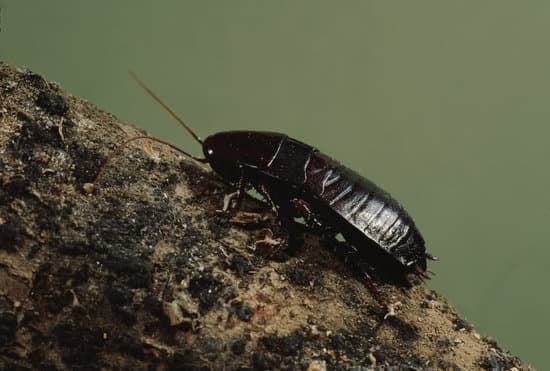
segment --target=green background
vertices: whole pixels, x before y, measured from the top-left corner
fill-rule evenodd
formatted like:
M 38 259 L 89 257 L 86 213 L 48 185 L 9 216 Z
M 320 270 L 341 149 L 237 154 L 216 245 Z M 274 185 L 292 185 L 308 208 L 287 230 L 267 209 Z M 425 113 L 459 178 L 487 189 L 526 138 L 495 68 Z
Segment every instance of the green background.
M 127 121 L 198 154 L 200 150 L 187 134 L 127 76 L 127 69 L 132 68 L 203 136 L 220 130 L 245 129 L 281 131 L 312 144 L 384 187 L 405 204 L 423 233 L 429 250 L 443 260 L 431 266 L 438 275 L 428 284 L 449 298 L 481 334 L 491 334 L 504 347 L 541 369 L 550 367 L 547 355 L 549 258 L 550 175 L 548 171 L 550 123 L 550 2 L 542 1 L 273 1 L 23 1 L 1 1 L 0 58 L 16 66 L 26 66 Z

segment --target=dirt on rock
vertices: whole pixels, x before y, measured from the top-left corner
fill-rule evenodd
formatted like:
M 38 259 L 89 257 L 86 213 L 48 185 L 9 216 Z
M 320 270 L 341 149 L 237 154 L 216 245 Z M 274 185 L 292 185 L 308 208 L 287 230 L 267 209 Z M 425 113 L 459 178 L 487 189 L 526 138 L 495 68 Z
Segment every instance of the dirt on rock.
M 58 86 L 29 71 L 16 69 L 0 63 L 0 369 L 151 369 L 269 370 L 341 370 L 362 367 L 388 369 L 529 369 L 518 358 L 500 349 L 494 340 L 479 336 L 444 298 L 420 285 L 406 293 L 389 285 L 380 285 L 384 294 L 403 304 L 396 316 L 384 320 L 385 311 L 346 265 L 314 236 L 306 233 L 303 246 L 269 259 L 254 252 L 254 243 L 262 227 L 246 229 L 212 213 L 231 190 L 209 171 L 166 147 L 141 141 L 129 145 L 106 170 L 99 185 L 90 193 L 90 185 L 107 156 L 125 139 L 145 133 L 127 125 L 88 102 L 63 92 Z M 269 209 L 251 198 L 245 202 L 244 210 L 265 214 L 267 227 L 274 221 Z

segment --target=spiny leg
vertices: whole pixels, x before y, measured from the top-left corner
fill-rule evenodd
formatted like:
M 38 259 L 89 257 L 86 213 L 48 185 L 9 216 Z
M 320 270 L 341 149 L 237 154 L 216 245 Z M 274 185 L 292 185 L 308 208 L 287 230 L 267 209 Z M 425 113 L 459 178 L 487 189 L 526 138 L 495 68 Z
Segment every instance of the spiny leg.
M 265 184 L 260 184 L 254 187 L 258 192 L 271 206 L 276 216 L 277 221 L 279 225 L 279 230 L 277 234 L 270 230 L 266 233 L 264 239 L 257 241 L 256 246 L 265 246 L 264 243 L 269 243 L 270 248 L 267 255 L 273 256 L 290 246 L 291 247 L 302 243 L 301 235 L 296 222 L 294 222 L 294 211 L 289 202 L 290 196 L 280 190 L 275 191 L 271 191 L 270 187 Z M 274 241 L 278 241 L 278 245 L 275 247 L 273 236 L 277 235 Z
M 229 217 L 233 216 L 241 209 L 243 200 L 246 193 L 246 189 L 249 185 L 248 175 L 246 171 L 246 167 L 242 165 L 239 165 L 240 173 L 238 180 L 236 184 L 236 191 L 225 195 L 222 209 L 217 209 L 213 212 L 217 215 Z M 235 203 L 232 207 L 232 203 L 234 199 L 236 199 Z
M 392 316 L 396 316 L 395 310 L 403 304 L 399 301 L 395 302 L 392 302 L 387 295 L 381 292 L 373 279 L 366 273 L 364 275 L 364 283 L 368 290 L 378 303 L 385 306 L 388 312 L 384 316 L 384 320 Z
M 279 217 L 280 213 L 278 205 L 275 203 L 268 189 L 265 185 L 258 185 L 258 186 L 254 188 L 256 189 L 258 193 L 262 196 L 271 207 L 276 216 Z
M 242 166 L 240 167 L 241 171 L 237 184 L 236 199 L 235 207 L 234 205 L 233 210 L 232 208 L 233 212 L 239 211 L 242 205 L 242 200 L 243 202 L 244 195 L 246 192 L 246 186 L 248 185 L 248 181 L 246 178 L 245 168 Z
M 377 283 L 368 272 L 372 271 L 372 267 L 367 264 L 369 263 L 360 263 L 363 259 L 357 258 L 358 250 L 351 244 L 346 241 L 340 241 L 336 238 L 337 232 L 333 229 L 327 228 L 323 235 L 324 240 L 323 241 L 333 248 L 335 255 L 351 268 L 358 280 L 363 283 L 369 292 L 378 303 L 387 309 L 384 319 L 392 316 L 396 316 L 396 309 L 403 304 L 400 301 L 392 302 L 390 298 L 379 289 Z
M 312 207 L 304 199 L 294 198 L 290 200 L 291 207 L 293 207 L 298 216 L 302 217 L 305 222 L 307 227 L 314 231 L 322 231 L 322 224 L 317 215 L 312 211 Z

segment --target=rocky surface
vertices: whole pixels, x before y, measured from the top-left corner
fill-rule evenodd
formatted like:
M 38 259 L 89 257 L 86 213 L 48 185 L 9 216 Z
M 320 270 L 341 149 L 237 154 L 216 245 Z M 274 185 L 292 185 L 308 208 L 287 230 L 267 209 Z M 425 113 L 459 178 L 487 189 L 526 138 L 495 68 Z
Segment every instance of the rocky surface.
M 37 74 L 0 65 L 0 369 L 150 369 L 266 369 L 339 370 L 362 366 L 401 369 L 528 369 L 519 359 L 501 350 L 493 339 L 479 336 L 443 297 L 419 285 L 406 293 L 385 284 L 380 289 L 392 299 L 403 303 L 397 316 L 384 320 L 385 309 L 373 299 L 361 281 L 314 235 L 306 234 L 303 246 L 268 259 L 254 252 L 254 243 L 264 228 L 273 224 L 273 217 L 265 206 L 251 199 L 245 201 L 244 210 L 265 215 L 257 227 L 245 228 L 211 213 L 222 205 L 224 195 L 231 191 L 212 173 L 163 146 L 142 141 L 131 144 L 110 165 L 94 193 L 85 192 L 106 158 L 123 140 L 143 133 L 83 100 L 66 93 Z

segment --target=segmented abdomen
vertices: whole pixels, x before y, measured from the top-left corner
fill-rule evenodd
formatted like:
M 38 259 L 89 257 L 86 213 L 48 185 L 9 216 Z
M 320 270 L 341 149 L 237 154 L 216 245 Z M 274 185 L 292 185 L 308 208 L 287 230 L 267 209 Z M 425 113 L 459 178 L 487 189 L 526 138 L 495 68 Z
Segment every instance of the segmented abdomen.
M 383 248 L 390 252 L 405 238 L 411 229 L 416 229 L 412 220 L 400 204 L 386 192 L 371 182 L 327 156 L 317 152 L 312 153 L 306 171 L 306 179 L 305 188 L 314 194 L 334 211 Z

